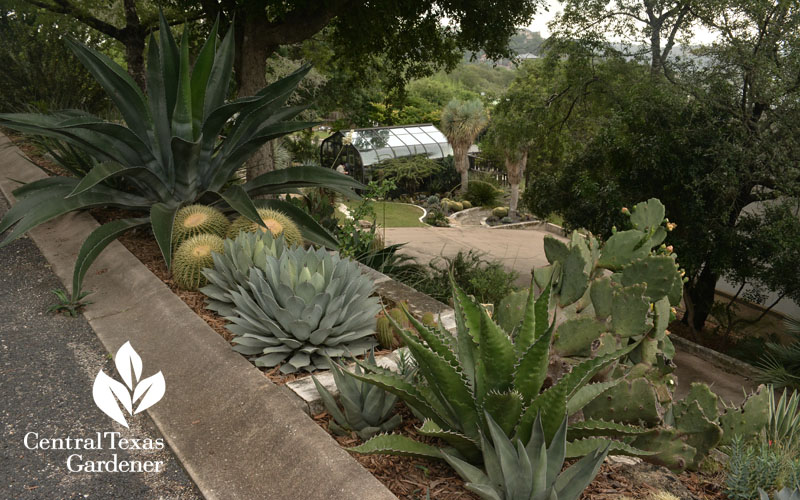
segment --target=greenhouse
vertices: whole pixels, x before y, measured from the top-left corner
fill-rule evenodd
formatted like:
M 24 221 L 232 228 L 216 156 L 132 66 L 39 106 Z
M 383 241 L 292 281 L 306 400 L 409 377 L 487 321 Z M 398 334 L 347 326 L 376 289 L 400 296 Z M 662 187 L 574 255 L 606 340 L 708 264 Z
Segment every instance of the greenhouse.
M 431 124 L 412 125 L 354 129 L 346 131 L 339 131 L 324 140 L 321 146 L 320 157 L 322 167 L 334 168 L 343 165 L 348 173 L 358 179 L 363 181 L 372 166 L 386 160 L 405 156 L 424 155 L 432 159 L 443 158 L 452 154 L 452 149 L 443 133 Z

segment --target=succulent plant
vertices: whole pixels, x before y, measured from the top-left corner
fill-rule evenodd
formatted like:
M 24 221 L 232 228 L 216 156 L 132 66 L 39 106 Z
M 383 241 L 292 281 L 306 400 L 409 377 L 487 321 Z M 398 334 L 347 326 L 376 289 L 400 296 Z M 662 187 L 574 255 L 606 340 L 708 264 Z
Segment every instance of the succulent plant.
M 384 315 L 378 317 L 376 325 L 376 336 L 381 347 L 385 349 L 394 349 L 400 345 L 396 337 L 394 328 L 390 320 Z
M 473 205 L 472 204 L 469 200 L 464 200 L 460 203 L 462 203 L 463 209 L 467 209 L 472 208 Z
M 426 312 L 422 315 L 421 320 L 422 324 L 429 328 L 431 327 L 435 327 L 436 323 L 434 315 L 432 312 L 428 311 L 429 312 Z
M 363 354 L 375 345 L 373 334 L 379 309 L 378 298 L 370 296 L 375 288 L 370 278 L 362 275 L 357 263 L 321 249 L 316 250 L 293 247 L 284 249 L 278 258 L 267 254 L 264 269 L 254 267 L 250 268 L 246 286 L 237 285 L 237 289 L 228 291 L 233 302 L 233 314 L 226 317 L 231 323 L 226 327 L 234 336 L 235 350 L 246 355 L 260 355 L 253 360 L 257 366 L 273 367 L 283 363 L 279 371 L 285 374 L 301 370 L 328 369 L 327 357 L 334 358 Z M 215 274 L 208 274 L 210 282 L 223 290 L 226 285 L 226 280 L 216 281 Z
M 418 367 L 419 381 L 413 383 L 387 371 L 366 370 L 365 374 L 348 373 L 348 375 L 376 385 L 397 395 L 424 421 L 418 433 L 443 439 L 464 459 L 473 463 L 481 462 L 481 436 L 489 433 L 485 412 L 492 416 L 507 436 L 529 442 L 536 416 L 540 414 L 545 436 L 552 438 L 567 414 L 574 413 L 611 386 L 587 383 L 598 373 L 635 348 L 635 344 L 573 366 L 572 370 L 557 379 L 548 379 L 549 352 L 553 329 L 548 319 L 549 286 L 537 300 L 530 292 L 523 317 L 513 339 L 493 321 L 486 310 L 453 284 L 453 301 L 455 306 L 457 330 L 455 337 L 441 327 L 428 328 L 406 312 L 406 317 L 416 331 L 416 335 L 394 323 Z M 363 453 L 383 453 L 441 457 L 439 449 L 403 436 L 379 435 L 352 450 Z M 624 441 L 614 441 L 611 449 L 632 451 Z M 579 447 L 582 451 L 587 443 L 575 443 Z
M 253 233 L 241 232 L 233 239 L 225 239 L 223 252 L 213 252 L 213 270 L 210 266 L 202 272 L 211 283 L 200 290 L 208 297 L 206 307 L 224 317 L 233 315 L 233 299 L 230 292 L 238 290 L 239 285 L 248 288 L 250 269 L 254 267 L 262 270 L 266 270 L 267 254 L 278 259 L 286 247 L 282 234 L 276 238 L 268 231 L 258 231 Z
M 774 495 L 773 500 L 800 500 L 800 488 L 795 488 L 794 490 L 785 487 L 779 491 L 776 491 Z M 768 494 L 763 489 L 759 489 L 760 500 L 770 500 Z
M 530 439 L 525 443 L 518 439 L 512 442 L 490 415 L 485 415 L 490 438 L 481 434 L 484 471 L 456 457 L 443 453 L 444 458 L 466 482 L 466 488 L 487 500 L 576 500 L 596 476 L 609 450 L 596 449 L 562 472 L 566 449 L 567 420 L 564 418 L 548 448 L 540 418 L 536 419 Z
M 189 238 L 179 245 L 172 262 L 172 273 L 174 281 L 182 288 L 188 290 L 195 290 L 205 284 L 207 280 L 202 272 L 204 268 L 208 268 L 213 266 L 212 252 L 223 252 L 223 241 L 219 236 L 208 234 L 201 234 Z
M 241 216 L 235 219 L 228 230 L 228 237 L 233 238 L 243 231 L 248 232 L 270 232 L 274 236 L 283 235 L 288 246 L 303 244 L 303 238 L 296 224 L 287 215 L 280 211 L 267 208 L 258 208 L 257 212 L 264 224 L 263 226 L 256 223 L 248 218 Z
M 439 197 L 435 195 L 430 195 L 432 196 L 427 197 L 426 202 L 429 206 L 436 205 L 440 203 L 440 201 Z
M 457 212 L 463 210 L 463 203 L 451 200 L 447 202 L 447 210 L 452 213 Z
M 508 216 L 509 211 L 508 207 L 497 207 L 492 210 L 492 214 L 494 217 L 501 218 Z
M 344 375 L 345 369 L 330 361 L 330 366 L 340 397 L 341 408 L 337 404 L 332 394 L 312 376 L 313 381 L 326 409 L 335 420 L 329 423 L 330 430 L 344 436 L 350 432 L 355 432 L 362 440 L 366 440 L 379 433 L 393 431 L 402 421 L 402 417 L 393 410 L 397 400 L 396 396 L 383 390 L 378 387 Z M 370 351 L 364 363 L 377 369 L 374 353 Z M 362 368 L 358 365 L 354 366 L 355 373 L 363 373 Z
M 176 213 L 173 225 L 172 235 L 173 245 L 177 247 L 180 243 L 189 238 L 201 234 L 212 234 L 224 238 L 230 224 L 230 222 L 222 212 L 215 208 L 204 205 L 196 204 L 181 207 Z
M 502 216 L 501 222 L 504 224 L 508 224 L 513 222 L 513 220 L 511 217 L 507 216 L 503 217 Z

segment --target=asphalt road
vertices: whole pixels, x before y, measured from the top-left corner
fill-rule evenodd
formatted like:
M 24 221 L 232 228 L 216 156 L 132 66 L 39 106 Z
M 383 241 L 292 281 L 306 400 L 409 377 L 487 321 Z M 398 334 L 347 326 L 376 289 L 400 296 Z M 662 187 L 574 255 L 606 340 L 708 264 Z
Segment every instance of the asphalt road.
M 50 291 L 62 286 L 32 241 L 23 237 L 0 250 L 0 405 L 0 422 L 2 426 L 0 445 L 0 499 L 75 499 L 80 498 L 125 499 L 193 499 L 202 497 L 165 443 L 162 450 L 122 449 L 119 442 L 110 450 L 111 435 L 103 435 L 101 450 L 32 449 L 43 439 L 60 438 L 94 438 L 99 433 L 119 432 L 119 437 L 139 439 L 139 448 L 149 439 L 154 441 L 162 437 L 144 412 L 128 418 L 130 429 L 116 423 L 99 410 L 93 401 L 92 386 L 99 369 L 119 380 L 112 361 L 84 318 L 50 314 L 46 311 L 56 298 Z M 160 460 L 159 472 L 70 472 L 66 463 L 71 455 L 81 455 L 72 459 L 71 465 L 74 470 L 87 462 L 112 461 L 115 454 L 118 464 L 126 461 L 151 462 L 151 469 Z M 0 195 L 0 214 L 7 210 L 6 200 Z M 144 361 L 144 377 L 155 370 Z

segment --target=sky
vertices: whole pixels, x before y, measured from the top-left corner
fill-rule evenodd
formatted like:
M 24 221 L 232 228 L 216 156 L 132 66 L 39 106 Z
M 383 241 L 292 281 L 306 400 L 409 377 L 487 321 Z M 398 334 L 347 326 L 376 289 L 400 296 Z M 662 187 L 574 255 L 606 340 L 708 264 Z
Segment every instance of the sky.
M 527 29 L 540 32 L 543 37 L 548 37 L 550 32 L 546 25 L 562 10 L 560 4 L 557 0 L 547 0 L 549 12 L 542 11 L 535 16 L 533 22 L 527 26 Z M 713 42 L 715 38 L 715 34 L 705 29 L 696 29 L 692 38 L 692 42 L 696 44 L 707 44 Z

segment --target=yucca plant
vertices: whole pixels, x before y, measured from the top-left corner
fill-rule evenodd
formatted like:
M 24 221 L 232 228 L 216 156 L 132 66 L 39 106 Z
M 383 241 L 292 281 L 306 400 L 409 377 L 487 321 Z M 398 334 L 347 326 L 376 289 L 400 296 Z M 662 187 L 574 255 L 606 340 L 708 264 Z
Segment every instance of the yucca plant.
M 332 394 L 312 375 L 312 379 L 326 409 L 335 420 L 329 423 L 330 430 L 343 435 L 353 431 L 362 439 L 366 440 L 379 433 L 394 430 L 402 421 L 402 417 L 394 411 L 394 407 L 398 399 L 396 395 L 387 392 L 376 386 L 344 375 L 345 369 L 330 360 L 330 366 L 340 397 L 341 408 L 336 402 Z M 364 362 L 370 366 L 377 367 L 373 351 L 370 351 Z M 354 369 L 356 373 L 363 373 L 361 367 L 356 365 Z
M 767 439 L 771 442 L 788 449 L 796 450 L 800 450 L 800 394 L 796 391 L 786 391 L 781 395 L 780 399 L 776 401 L 774 388 L 769 387 L 769 422 L 765 429 Z
M 103 248 L 123 232 L 137 226 L 150 225 L 169 268 L 172 256 L 171 235 L 175 214 L 182 206 L 197 203 L 212 204 L 231 209 L 262 225 L 251 196 L 283 193 L 302 186 L 327 187 L 352 197 L 361 184 L 344 175 L 318 167 L 298 167 L 269 172 L 243 184 L 229 183 L 234 173 L 264 142 L 314 125 L 308 122 L 292 121 L 305 107 L 283 105 L 310 68 L 305 66 L 253 95 L 226 102 L 234 57 L 233 27 L 218 45 L 215 23 L 192 68 L 190 64 L 188 30 L 184 30 L 179 48 L 162 15 L 159 40 L 151 36 L 148 49 L 147 92 L 146 96 L 124 70 L 108 57 L 70 39 L 67 44 L 103 87 L 121 114 L 125 124 L 107 121 L 83 112 L 68 111 L 47 115 L 29 114 L 0 114 L 0 125 L 29 134 L 60 139 L 98 159 L 99 163 L 82 177 L 52 177 L 27 184 L 13 191 L 18 201 L 0 222 L 0 233 L 15 225 L 1 245 L 7 244 L 35 226 L 68 212 L 95 207 L 114 207 L 137 212 L 137 217 L 111 221 L 93 232 L 80 249 L 73 276 L 73 294 L 79 293 L 85 272 Z M 279 200 L 263 200 L 264 205 L 284 211 L 302 226 L 305 239 L 335 248 L 337 241 L 300 209 Z M 120 191 L 105 182 L 122 176 L 131 191 Z
M 578 500 L 582 492 L 594 479 L 608 452 L 608 448 L 590 453 L 562 472 L 563 464 L 566 455 L 567 419 L 563 420 L 549 446 L 546 442 L 540 418 L 536 419 L 530 439 L 526 444 L 517 439 L 513 444 L 490 415 L 485 414 L 490 436 L 481 435 L 484 471 L 444 452 L 444 458 L 466 482 L 466 488 L 486 500 Z
M 405 311 L 418 336 L 407 331 L 390 317 L 418 366 L 421 382 L 413 383 L 387 370 L 380 370 L 366 366 L 367 374 L 347 373 L 347 375 L 369 382 L 397 395 L 424 421 L 418 433 L 440 438 L 452 447 L 448 452 L 473 463 L 481 462 L 481 435 L 489 435 L 489 428 L 485 415 L 490 415 L 508 437 L 528 443 L 536 418 L 540 416 L 545 436 L 552 439 L 565 417 L 577 412 L 590 401 L 618 382 L 588 384 L 591 378 L 636 347 L 639 343 L 633 343 L 621 349 L 574 365 L 570 371 L 556 380 L 551 379 L 548 369 L 553 326 L 548 320 L 550 286 L 535 300 L 532 283 L 522 320 L 512 336 L 497 325 L 483 307 L 473 301 L 457 286 L 452 285 L 457 327 L 456 336 L 440 327 L 428 328 Z M 352 450 L 362 453 L 395 454 L 443 458 L 439 449 L 404 436 L 379 435 Z M 568 444 L 569 456 L 582 456 L 602 445 L 610 444 L 615 451 L 640 454 L 624 442 L 595 438 L 590 440 L 580 439 Z M 548 378 L 550 386 L 542 391 Z

